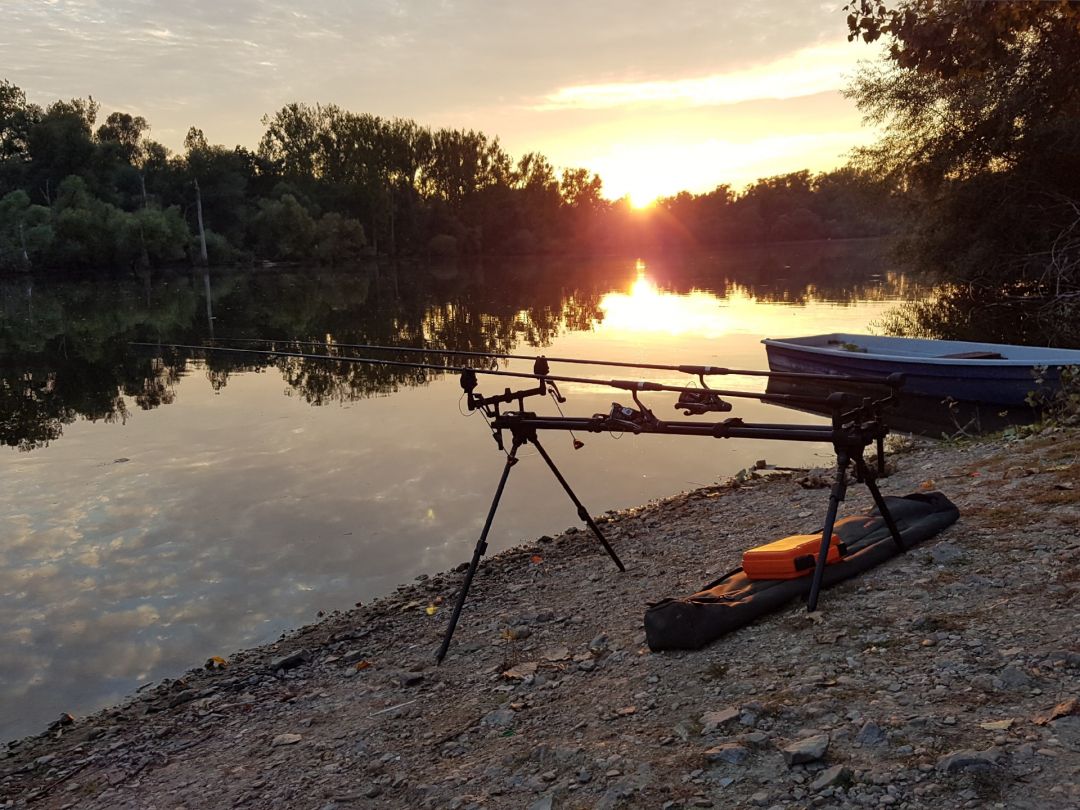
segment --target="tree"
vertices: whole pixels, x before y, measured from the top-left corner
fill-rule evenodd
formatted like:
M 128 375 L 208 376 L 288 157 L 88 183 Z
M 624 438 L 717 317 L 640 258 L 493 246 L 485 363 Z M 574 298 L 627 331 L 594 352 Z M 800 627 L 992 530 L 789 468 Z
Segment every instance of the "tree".
M 919 263 L 966 281 L 1018 285 L 1035 294 L 1048 294 L 1048 283 L 1058 289 L 1080 287 L 1080 241 L 1072 237 L 1080 220 L 1080 88 L 1075 67 L 1080 63 L 1080 2 L 981 3 L 964 0 L 903 0 L 891 6 L 860 0 L 847 5 L 849 39 L 884 40 L 888 46 L 883 62 L 862 68 L 848 91 L 871 122 L 885 128 L 879 143 L 859 153 L 859 164 L 911 192 L 908 253 Z
M 0 199 L 0 269 L 28 269 L 38 264 L 51 247 L 53 239 L 53 232 L 49 220 L 49 209 L 43 206 L 32 205 L 29 196 L 21 189 L 9 193 Z
M 29 164 L 28 184 L 41 195 L 38 199 L 50 204 L 59 184 L 68 176 L 84 174 L 93 161 L 95 149 L 92 132 L 98 109 L 96 102 L 89 98 L 56 101 L 46 109 L 43 115 L 28 128 L 26 139 L 26 153 Z
M 355 219 L 346 218 L 335 212 L 324 214 L 315 225 L 315 242 L 314 255 L 321 263 L 335 265 L 355 258 L 363 252 L 366 242 L 363 225 Z
M 27 103 L 25 92 L 7 80 L 0 80 L 0 160 L 25 156 L 28 149 L 29 130 L 40 118 L 42 114 L 41 108 Z
M 115 145 L 122 159 L 131 165 L 137 165 L 141 160 L 143 153 L 143 136 L 149 129 L 149 125 L 143 117 L 120 112 L 112 112 L 97 130 L 97 139 L 99 143 Z
M 316 235 L 315 223 L 311 216 L 292 194 L 285 193 L 279 200 L 260 200 L 259 211 L 254 222 L 260 254 L 272 259 L 293 261 L 310 258 Z

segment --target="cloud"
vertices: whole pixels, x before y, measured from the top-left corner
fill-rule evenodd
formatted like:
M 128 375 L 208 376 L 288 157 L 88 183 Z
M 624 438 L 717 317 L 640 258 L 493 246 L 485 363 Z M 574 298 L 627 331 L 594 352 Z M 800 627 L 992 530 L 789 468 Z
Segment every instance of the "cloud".
M 844 82 L 843 73 L 853 65 L 853 51 L 845 42 L 806 48 L 764 64 L 701 77 L 665 80 L 576 85 L 560 88 L 534 107 L 539 110 L 574 109 L 605 109 L 618 107 L 652 105 L 701 106 L 727 105 L 762 99 L 780 100 L 796 98 L 840 89 Z

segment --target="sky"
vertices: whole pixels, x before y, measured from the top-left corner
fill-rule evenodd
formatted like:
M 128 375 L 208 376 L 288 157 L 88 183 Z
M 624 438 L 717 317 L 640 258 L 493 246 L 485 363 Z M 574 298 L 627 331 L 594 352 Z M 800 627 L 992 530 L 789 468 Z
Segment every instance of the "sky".
M 875 57 L 869 46 L 847 42 L 842 2 L 680 0 L 677 4 L 629 0 L 307 0 L 185 0 L 7 0 L 0 38 L 0 76 L 17 84 L 37 103 L 91 94 L 107 113 L 117 109 L 147 118 L 154 138 L 177 150 L 189 126 L 199 126 L 212 143 L 255 147 L 262 133 L 261 117 L 293 101 L 329 103 L 386 117 L 407 117 L 429 126 L 476 129 L 497 137 L 514 158 L 532 150 L 545 154 L 557 168 L 584 166 L 602 175 L 605 197 L 629 195 L 638 202 L 683 190 L 703 193 L 724 182 L 738 188 L 760 177 L 807 168 L 817 171 L 841 166 L 851 148 L 872 139 L 854 105 L 839 92 L 862 60 Z

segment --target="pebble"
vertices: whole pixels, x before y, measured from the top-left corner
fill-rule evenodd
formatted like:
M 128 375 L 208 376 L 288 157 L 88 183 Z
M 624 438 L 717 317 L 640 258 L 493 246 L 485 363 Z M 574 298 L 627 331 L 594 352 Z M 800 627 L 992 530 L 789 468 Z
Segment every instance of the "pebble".
M 964 749 L 947 754 L 939 759 L 936 766 L 937 770 L 946 773 L 968 770 L 988 770 L 994 768 L 998 765 L 1002 753 L 997 749 L 991 749 L 983 751 Z
M 823 758 L 828 748 L 830 740 L 827 734 L 813 736 L 798 740 L 783 747 L 781 751 L 786 762 L 790 766 L 813 762 Z
M 816 792 L 842 784 L 850 780 L 852 775 L 851 769 L 844 765 L 835 765 L 822 771 L 810 785 L 811 791 Z
M 512 724 L 516 717 L 516 713 L 511 709 L 506 708 L 493 711 L 484 716 L 482 723 L 489 726 L 502 727 L 508 726 Z
M 273 672 L 284 670 L 289 670 L 300 666 L 310 660 L 312 656 L 310 651 L 306 649 L 299 649 L 271 661 L 269 669 Z
M 700 721 L 702 728 L 701 735 L 707 735 L 713 733 L 726 724 L 740 717 L 741 713 L 739 709 L 732 707 L 727 707 L 719 710 L 706 712 L 701 716 Z
M 298 744 L 302 739 L 302 735 L 295 733 L 283 733 L 275 736 L 271 742 L 272 747 L 277 747 Z
M 870 747 L 880 745 L 886 742 L 887 737 L 885 732 L 878 724 L 871 720 L 867 720 L 862 726 L 855 737 L 855 741 L 861 745 Z
M 736 743 L 723 743 L 723 744 L 713 747 L 705 751 L 704 755 L 706 760 L 710 762 L 722 762 L 730 764 L 739 765 L 744 764 L 750 757 L 750 749 Z

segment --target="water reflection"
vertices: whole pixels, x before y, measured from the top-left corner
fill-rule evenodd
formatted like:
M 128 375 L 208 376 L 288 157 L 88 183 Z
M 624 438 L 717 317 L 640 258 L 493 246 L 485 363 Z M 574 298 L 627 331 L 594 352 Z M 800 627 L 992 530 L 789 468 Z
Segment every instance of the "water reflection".
M 998 431 L 1010 425 L 1030 424 L 1037 417 L 1034 409 L 1027 406 L 990 405 L 906 394 L 902 394 L 883 411 L 883 420 L 891 430 L 939 439 L 970 437 Z M 808 394 L 824 397 L 836 390 L 844 390 L 865 397 L 865 390 L 835 382 L 826 385 L 810 382 L 794 382 L 770 377 L 766 389 L 767 393 L 783 395 Z M 803 408 L 807 412 L 829 415 L 828 408 L 813 409 Z
M 1029 345 L 1047 345 L 1065 348 L 1080 348 L 1080 319 L 1074 302 L 1065 295 L 1057 300 L 1033 297 L 1024 291 L 1004 287 L 992 288 L 941 283 L 927 290 L 925 295 L 905 302 L 889 311 L 876 326 L 886 333 L 904 336 Z
M 359 267 L 336 273 L 301 271 L 138 276 L 118 280 L 0 281 L 0 430 L 11 451 L 0 455 L 6 486 L 0 497 L 5 528 L 0 561 L 0 737 L 38 730 L 61 711 L 84 712 L 127 693 L 142 680 L 176 674 L 208 657 L 268 639 L 324 610 L 381 594 L 417 573 L 448 568 L 469 555 L 502 464 L 480 418 L 462 419 L 457 382 L 422 371 L 312 361 L 130 352 L 128 340 L 195 343 L 211 336 L 409 344 L 486 351 L 545 349 L 550 354 L 764 367 L 760 330 L 786 334 L 842 329 L 858 331 L 883 314 L 909 282 L 891 273 L 871 278 L 861 249 L 847 264 L 828 245 L 777 256 L 766 252 L 625 262 L 456 265 L 432 275 L 422 267 Z M 554 438 L 546 445 L 592 512 L 628 506 L 717 479 L 763 456 L 778 464 L 805 463 L 828 448 L 728 441 L 714 443 L 706 455 L 682 436 L 616 441 L 592 435 L 580 454 Z M 526 456 L 500 510 L 492 550 L 574 524 L 577 518 L 545 468 Z M 613 392 L 586 388 L 569 392 L 574 414 L 607 411 Z M 737 415 L 761 421 L 768 408 L 748 402 Z M 671 401 L 656 396 L 649 405 L 672 414 Z

